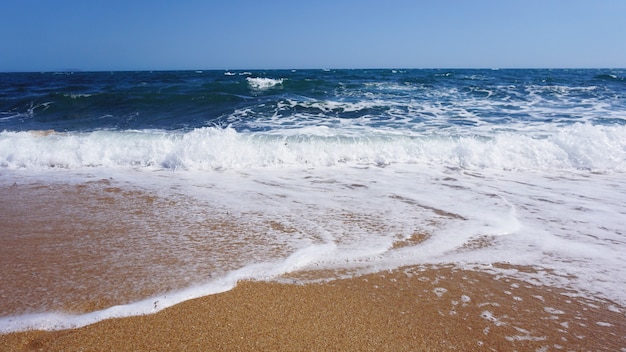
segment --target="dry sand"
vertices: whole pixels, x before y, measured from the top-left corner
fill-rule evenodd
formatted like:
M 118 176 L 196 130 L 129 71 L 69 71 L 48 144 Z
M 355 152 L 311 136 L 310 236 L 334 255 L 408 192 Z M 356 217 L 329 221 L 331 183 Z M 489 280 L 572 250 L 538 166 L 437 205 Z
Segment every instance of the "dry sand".
M 259 282 L 243 282 L 231 291 L 185 302 L 152 315 L 108 320 L 78 329 L 50 332 L 34 331 L 0 335 L 0 350 L 5 351 L 253 351 L 442 351 L 446 350 L 469 351 L 626 351 L 626 310 L 609 302 L 572 297 L 572 292 L 527 283 L 484 273 L 457 269 L 449 267 L 413 267 L 321 284 L 295 285 Z

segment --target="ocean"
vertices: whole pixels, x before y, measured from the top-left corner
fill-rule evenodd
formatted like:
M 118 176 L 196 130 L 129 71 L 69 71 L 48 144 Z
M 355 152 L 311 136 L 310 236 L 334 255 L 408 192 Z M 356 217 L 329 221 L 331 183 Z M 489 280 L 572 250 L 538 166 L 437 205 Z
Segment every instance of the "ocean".
M 414 265 L 449 265 L 566 289 L 578 296 L 605 300 L 626 307 L 626 102 L 626 69 L 355 70 L 320 70 L 0 73 L 0 302 L 0 332 L 77 327 L 109 318 L 152 313 L 186 300 L 232 289 L 239 280 L 264 280 L 298 284 L 325 281 Z

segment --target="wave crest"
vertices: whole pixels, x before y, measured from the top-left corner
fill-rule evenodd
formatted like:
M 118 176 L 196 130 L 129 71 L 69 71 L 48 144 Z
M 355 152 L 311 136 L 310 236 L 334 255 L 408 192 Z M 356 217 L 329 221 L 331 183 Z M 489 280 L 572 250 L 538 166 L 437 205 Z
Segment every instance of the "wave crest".
M 169 169 L 184 170 L 211 170 L 256 168 L 333 166 L 342 164 L 379 166 L 397 163 L 436 165 L 473 169 L 478 168 L 556 170 L 626 171 L 626 126 L 598 126 L 578 124 L 539 134 L 501 133 L 490 136 L 463 136 L 435 135 L 411 136 L 373 131 L 359 136 L 348 136 L 335 133 L 329 128 L 300 130 L 299 134 L 292 131 L 287 135 L 237 132 L 233 128 L 205 127 L 186 132 L 158 131 L 99 131 L 87 133 L 0 132 L 0 168 L 65 168 L 106 167 Z
M 284 79 L 276 79 L 260 77 L 247 77 L 246 79 L 250 87 L 255 90 L 263 90 L 271 88 L 282 84 Z

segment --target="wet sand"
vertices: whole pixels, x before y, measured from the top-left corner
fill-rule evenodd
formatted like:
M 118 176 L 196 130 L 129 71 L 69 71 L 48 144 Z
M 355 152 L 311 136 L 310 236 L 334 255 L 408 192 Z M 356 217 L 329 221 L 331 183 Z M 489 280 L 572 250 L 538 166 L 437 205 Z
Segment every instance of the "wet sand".
M 572 297 L 573 292 L 541 286 L 479 272 L 448 268 L 412 267 L 320 284 L 297 285 L 257 282 L 241 282 L 234 290 L 185 302 L 152 315 L 108 320 L 77 329 L 49 332 L 33 331 L 0 335 L 0 350 L 7 351 L 251 351 L 345 350 L 378 351 L 441 351 L 445 350 L 524 351 L 624 351 L 626 347 L 626 310 L 609 302 Z
M 460 269 L 451 265 L 439 267 L 415 266 L 392 271 L 316 284 L 301 285 L 260 282 L 240 282 L 234 290 L 181 303 L 152 315 L 107 320 L 78 329 L 48 332 L 32 331 L 0 335 L 0 351 L 297 351 L 301 350 L 316 351 L 440 351 L 444 350 L 525 351 L 626 351 L 626 309 L 610 302 L 580 298 L 575 292 L 537 285 L 487 273 Z M 108 293 L 117 288 L 129 295 L 133 287 L 123 287 L 120 283 L 136 281 L 150 273 L 151 264 L 142 269 L 132 262 L 135 252 L 131 246 L 112 246 L 108 252 L 106 245 L 88 237 L 85 246 L 78 246 L 86 233 L 135 232 L 141 231 L 120 214 L 158 219 L 156 215 L 139 209 L 171 208 L 171 201 L 117 188 L 107 180 L 73 186 L 32 184 L 3 187 L 0 223 L 3 235 L 0 239 L 0 277 L 7 285 L 0 288 L 0 311 L 12 312 L 11 305 L 38 302 L 46 297 L 75 294 L 74 305 L 65 308 L 78 312 L 104 308 L 114 303 Z M 135 272 L 124 267 L 113 273 L 99 272 L 114 253 L 118 261 L 130 261 Z M 82 282 L 82 292 L 67 291 L 67 285 L 60 285 L 59 278 L 70 276 L 74 282 Z M 89 281 L 80 275 L 92 273 L 84 268 L 85 263 L 92 263 L 98 280 Z M 527 271 L 533 268 L 507 266 L 508 271 Z M 233 231 L 233 224 L 225 223 L 218 231 Z M 169 261 L 168 257 L 153 258 L 158 264 Z M 411 244 L 422 241 L 424 236 L 416 235 Z M 151 292 L 138 292 L 136 297 L 145 297 Z M 206 223 L 191 224 L 206 230 Z M 129 253 L 123 260 L 119 259 L 126 249 Z M 153 252 L 162 253 L 169 247 L 164 247 Z M 164 221 L 163 226 L 173 226 L 172 222 Z M 80 270 L 71 269 L 82 262 Z M 36 286 L 42 292 L 32 292 Z M 85 217 L 85 213 L 99 216 Z
M 242 233 L 255 234 L 254 230 L 238 223 L 237 218 L 227 217 L 210 207 L 193 205 L 204 210 L 202 214 L 181 215 L 192 202 L 188 200 L 164 197 L 106 179 L 97 180 L 73 184 L 67 183 L 22 182 L 0 187 L 0 282 L 11 283 L 0 287 L 0 316 L 8 316 L 30 312 L 61 311 L 77 314 L 133 302 L 152 296 L 185 288 L 206 279 L 206 273 L 218 272 L 213 263 L 202 258 L 230 260 L 229 256 L 238 248 L 245 248 L 240 236 L 229 236 Z

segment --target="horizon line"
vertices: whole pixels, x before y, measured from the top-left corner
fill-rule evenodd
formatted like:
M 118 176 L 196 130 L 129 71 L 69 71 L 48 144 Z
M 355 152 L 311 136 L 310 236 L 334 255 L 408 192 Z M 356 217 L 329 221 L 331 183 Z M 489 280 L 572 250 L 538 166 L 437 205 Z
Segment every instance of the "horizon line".
M 356 67 L 352 68 L 208 68 L 204 69 L 200 68 L 194 69 L 169 69 L 165 68 L 161 69 L 85 69 L 71 68 L 44 70 L 0 70 L 0 73 L 90 73 L 113 72 L 177 72 L 194 71 L 200 73 L 206 71 L 223 71 L 227 72 L 234 71 L 324 71 L 351 70 L 625 70 L 626 67 L 420 67 L 422 68 L 415 67 L 411 68 L 407 67 L 381 67 L 377 68 L 371 67 Z

